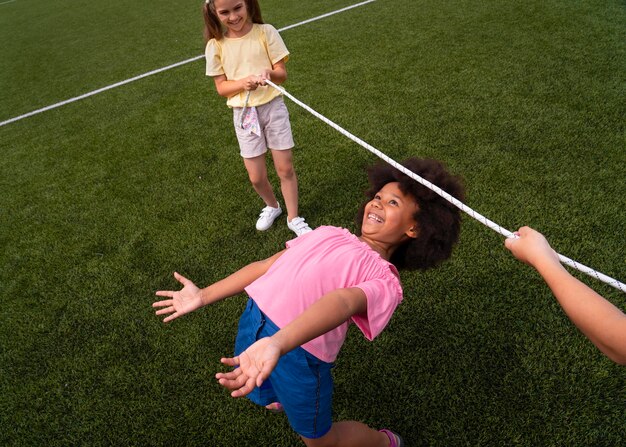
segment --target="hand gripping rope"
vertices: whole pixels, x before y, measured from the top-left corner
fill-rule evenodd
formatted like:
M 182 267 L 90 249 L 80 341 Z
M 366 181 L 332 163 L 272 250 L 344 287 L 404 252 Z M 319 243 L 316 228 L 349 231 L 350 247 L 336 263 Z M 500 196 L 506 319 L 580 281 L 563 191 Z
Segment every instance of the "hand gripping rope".
M 440 188 L 409 170 L 388 156 L 349 132 L 300 101 L 281 87 L 269 80 L 265 80 L 266 83 L 274 88 L 290 99 L 295 103 L 348 138 L 360 145 L 392 166 L 445 199 L 476 220 L 500 234 L 508 238 L 516 238 L 516 235 L 490 220 L 472 209 Z M 626 293 L 626 285 L 615 279 L 603 274 L 558 253 L 560 262 L 612 286 Z

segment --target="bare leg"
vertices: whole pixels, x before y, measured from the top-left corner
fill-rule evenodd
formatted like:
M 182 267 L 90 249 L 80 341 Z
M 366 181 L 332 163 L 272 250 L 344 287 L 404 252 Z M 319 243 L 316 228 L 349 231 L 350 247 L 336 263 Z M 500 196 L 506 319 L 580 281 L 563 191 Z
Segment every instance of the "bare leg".
M 333 446 L 350 447 L 387 447 L 391 444 L 386 434 L 373 429 L 362 423 L 354 421 L 341 421 L 333 424 L 331 429 L 327 434 L 320 438 L 312 439 L 302 437 L 307 447 L 329 447 Z
M 255 190 L 263 200 L 266 205 L 274 208 L 279 207 L 271 185 L 268 180 L 265 156 L 264 154 L 253 158 L 244 158 L 244 164 L 247 170 L 250 182 Z
M 297 177 L 293 165 L 292 150 L 272 150 L 272 155 L 276 171 L 281 183 L 281 189 L 287 210 L 288 220 L 290 221 L 296 217 L 298 217 L 298 186 Z

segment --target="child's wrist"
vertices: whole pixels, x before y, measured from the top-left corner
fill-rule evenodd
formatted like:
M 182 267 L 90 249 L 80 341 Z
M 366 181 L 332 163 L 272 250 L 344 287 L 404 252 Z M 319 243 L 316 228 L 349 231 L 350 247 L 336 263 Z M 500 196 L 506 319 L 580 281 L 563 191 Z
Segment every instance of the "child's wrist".
M 284 333 L 280 333 L 283 331 L 281 331 L 280 330 L 270 337 L 272 344 L 273 344 L 277 347 L 279 351 L 281 356 L 289 352 L 289 350 L 285 341 Z
M 197 295 L 199 298 L 202 305 L 203 306 L 210 304 L 210 296 L 208 292 L 208 288 L 204 289 L 202 289 L 198 291 Z

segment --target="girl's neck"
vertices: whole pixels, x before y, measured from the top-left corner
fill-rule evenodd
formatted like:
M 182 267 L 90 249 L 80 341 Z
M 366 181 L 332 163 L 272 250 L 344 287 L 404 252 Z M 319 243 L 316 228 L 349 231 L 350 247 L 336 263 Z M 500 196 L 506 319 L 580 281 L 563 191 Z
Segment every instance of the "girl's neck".
M 366 243 L 369 247 L 380 255 L 385 260 L 389 261 L 393 253 L 397 247 L 397 245 L 392 245 L 379 241 L 363 236 L 357 238 L 362 242 Z

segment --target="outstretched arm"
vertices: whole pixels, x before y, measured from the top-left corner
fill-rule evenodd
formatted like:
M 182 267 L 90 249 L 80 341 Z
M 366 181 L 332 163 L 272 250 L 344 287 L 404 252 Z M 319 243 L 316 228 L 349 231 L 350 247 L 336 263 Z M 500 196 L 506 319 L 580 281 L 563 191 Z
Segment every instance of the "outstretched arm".
M 626 315 L 616 307 L 569 273 L 561 264 L 557 255 L 540 233 L 528 227 L 523 227 L 518 230 L 519 239 L 506 239 L 505 245 L 513 254 L 517 258 L 535 268 L 543 278 L 570 319 L 600 350 L 612 360 L 626 366 Z
M 198 288 L 193 282 L 176 272 L 174 274 L 175 278 L 184 286 L 180 291 L 157 291 L 156 295 L 162 297 L 169 297 L 170 299 L 154 302 L 152 306 L 158 309 L 156 315 L 169 315 L 162 321 L 165 323 L 195 310 L 203 306 L 214 303 L 223 299 L 243 292 L 244 288 L 264 274 L 279 257 L 286 251 L 282 250 L 271 257 L 261 261 L 254 262 L 225 278 L 203 289 Z
M 236 397 L 245 396 L 253 390 L 255 386 L 260 386 L 267 378 L 275 367 L 280 357 L 295 348 L 337 327 L 354 315 L 367 312 L 367 301 L 365 293 L 359 288 L 339 289 L 325 295 L 294 320 L 271 337 L 262 338 L 252 345 L 237 357 L 220 359 L 223 364 L 240 367 L 228 373 L 218 373 L 216 377 L 219 383 L 232 391 L 231 396 Z

